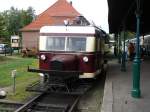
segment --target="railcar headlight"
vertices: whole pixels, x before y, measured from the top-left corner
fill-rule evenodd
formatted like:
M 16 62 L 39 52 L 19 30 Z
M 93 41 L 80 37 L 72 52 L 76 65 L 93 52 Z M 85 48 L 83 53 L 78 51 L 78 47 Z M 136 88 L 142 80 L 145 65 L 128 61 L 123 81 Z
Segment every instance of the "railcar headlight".
M 88 62 L 89 61 L 88 57 L 84 56 L 83 59 L 84 62 Z
M 3 98 L 7 97 L 6 96 L 6 92 L 2 90 L 0 92 L 0 99 Z
M 40 59 L 44 61 L 45 59 L 46 61 L 46 57 L 43 53 L 40 57 Z

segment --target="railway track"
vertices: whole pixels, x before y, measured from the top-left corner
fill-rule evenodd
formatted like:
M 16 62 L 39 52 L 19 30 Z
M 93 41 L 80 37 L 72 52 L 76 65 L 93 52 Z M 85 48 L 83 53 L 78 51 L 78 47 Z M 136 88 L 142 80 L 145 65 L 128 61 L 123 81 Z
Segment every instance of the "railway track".
M 80 97 L 81 96 L 75 95 L 68 95 L 58 94 L 42 93 L 31 100 L 16 110 L 15 112 L 73 112 L 75 110 L 76 104 L 77 104 Z
M 67 87 L 62 84 L 60 86 L 60 83 L 58 88 L 58 84 L 54 83 L 53 84 L 49 83 L 47 86 L 45 85 L 44 84 L 45 90 L 43 90 L 43 86 L 42 85 L 42 90 L 39 89 L 41 89 L 40 84 L 38 86 L 38 83 L 32 87 L 28 88 L 29 91 L 35 91 L 40 93 L 39 95 L 35 97 L 25 104 L 16 110 L 15 112 L 74 112 L 76 108 L 76 106 L 81 96 L 92 87 L 92 83 L 88 83 L 84 81 L 79 81 L 74 84 L 79 84 L 77 85 L 71 85 L 71 88 Z
M 22 103 L 16 103 L 12 102 L 0 101 L 0 112 L 13 112 L 18 108 L 24 104 Z

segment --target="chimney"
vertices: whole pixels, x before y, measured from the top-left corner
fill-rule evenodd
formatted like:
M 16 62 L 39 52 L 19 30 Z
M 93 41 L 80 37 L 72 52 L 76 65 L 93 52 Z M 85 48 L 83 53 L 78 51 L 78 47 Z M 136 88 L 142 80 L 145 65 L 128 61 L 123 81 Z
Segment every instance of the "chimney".
M 72 1 L 70 1 L 70 5 L 72 6 Z

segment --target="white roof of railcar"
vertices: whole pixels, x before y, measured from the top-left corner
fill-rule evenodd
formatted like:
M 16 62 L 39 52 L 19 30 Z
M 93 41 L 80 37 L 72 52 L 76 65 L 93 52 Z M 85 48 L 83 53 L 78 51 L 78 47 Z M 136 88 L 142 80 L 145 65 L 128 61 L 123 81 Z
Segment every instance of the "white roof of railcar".
M 74 33 L 85 34 L 95 34 L 95 27 L 91 26 L 45 26 L 40 29 L 40 33 L 57 33 L 55 34 L 60 33 L 64 34 L 63 33 L 67 34 L 65 33 L 70 34 Z
M 144 38 L 150 38 L 150 35 L 145 35 Z
M 12 34 L 11 39 L 19 39 L 19 36 L 17 35 L 13 35 Z

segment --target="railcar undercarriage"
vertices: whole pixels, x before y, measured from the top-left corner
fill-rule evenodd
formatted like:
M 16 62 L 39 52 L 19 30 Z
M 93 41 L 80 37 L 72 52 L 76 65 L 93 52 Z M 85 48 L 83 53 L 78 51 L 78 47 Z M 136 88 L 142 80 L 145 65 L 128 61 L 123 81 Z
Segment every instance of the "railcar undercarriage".
M 47 92 L 54 93 L 52 92 L 63 94 L 84 94 L 88 89 L 92 87 L 92 83 L 91 79 L 80 79 L 78 78 L 80 73 L 83 73 L 81 72 L 77 72 L 71 71 L 73 72 L 63 71 L 65 72 L 53 70 L 49 71 L 51 70 L 45 70 L 29 68 L 28 66 L 28 71 L 31 72 L 42 72 L 46 73 L 44 75 L 44 81 L 41 83 L 40 81 L 27 87 L 28 92 L 29 91 L 40 92 Z M 49 75 L 50 74 L 52 75 Z

